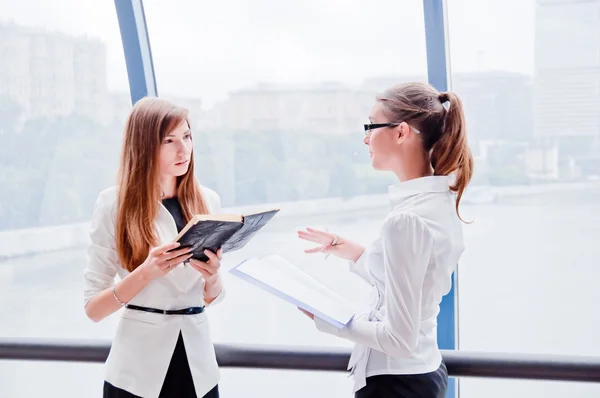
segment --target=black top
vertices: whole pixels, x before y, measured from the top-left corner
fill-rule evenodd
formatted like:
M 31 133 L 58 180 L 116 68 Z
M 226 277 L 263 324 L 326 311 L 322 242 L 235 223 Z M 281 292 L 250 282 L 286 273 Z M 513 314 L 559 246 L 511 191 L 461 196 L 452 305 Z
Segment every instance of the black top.
M 167 198 L 162 200 L 162 203 L 169 212 L 170 212 L 174 219 L 177 227 L 178 233 L 184 228 L 186 224 L 182 209 L 177 197 Z

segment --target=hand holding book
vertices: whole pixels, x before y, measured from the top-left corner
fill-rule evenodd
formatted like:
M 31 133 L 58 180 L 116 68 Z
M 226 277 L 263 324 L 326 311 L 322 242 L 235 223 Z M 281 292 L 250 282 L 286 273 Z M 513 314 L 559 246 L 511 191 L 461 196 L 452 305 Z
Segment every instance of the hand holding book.
M 207 285 L 213 283 L 218 276 L 218 272 L 220 268 L 222 256 L 222 250 L 218 250 L 215 254 L 209 250 L 205 250 L 204 253 L 207 256 L 209 260 L 205 262 L 192 258 L 190 258 L 189 262 L 192 267 L 202 274 L 203 278 Z
M 312 320 L 314 320 L 314 314 L 311 313 L 299 307 L 298 308 L 299 310 Z
M 193 217 L 174 240 L 175 242 L 179 242 L 182 248 L 187 247 L 192 248 L 193 258 L 205 262 L 209 260 L 208 256 L 204 252 L 206 249 L 215 254 L 220 248 L 223 253 L 238 250 L 245 246 L 257 232 L 265 226 L 279 211 L 279 208 L 250 214 L 241 215 L 231 214 L 207 214 L 197 215 Z

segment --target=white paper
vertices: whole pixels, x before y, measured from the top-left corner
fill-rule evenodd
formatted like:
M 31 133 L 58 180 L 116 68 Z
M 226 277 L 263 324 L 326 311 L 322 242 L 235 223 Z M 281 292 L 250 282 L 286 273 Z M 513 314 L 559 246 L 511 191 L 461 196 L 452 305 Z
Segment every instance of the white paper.
M 340 328 L 347 324 L 354 317 L 355 311 L 351 303 L 279 255 L 269 255 L 264 257 L 249 259 L 234 267 L 230 272 L 268 292 L 289 302 Z

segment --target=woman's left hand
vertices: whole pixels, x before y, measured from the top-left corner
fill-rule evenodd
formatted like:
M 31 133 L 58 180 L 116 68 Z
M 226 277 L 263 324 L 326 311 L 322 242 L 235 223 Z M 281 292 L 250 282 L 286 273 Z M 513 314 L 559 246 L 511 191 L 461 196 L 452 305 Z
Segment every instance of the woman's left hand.
M 209 304 L 217 297 L 221 294 L 223 288 L 222 283 L 219 277 L 219 271 L 221 263 L 220 261 L 222 257 L 222 251 L 220 248 L 216 254 L 205 249 L 204 254 L 210 259 L 205 262 L 194 259 L 190 259 L 190 265 L 195 269 L 202 274 L 205 282 L 204 289 L 204 295 L 206 303 Z
M 215 282 L 218 278 L 219 274 L 218 273 L 220 268 L 222 256 L 222 250 L 220 249 L 215 253 L 210 252 L 212 251 L 206 250 L 204 251 L 205 255 L 210 259 L 205 262 L 192 258 L 189 261 L 191 266 L 199 272 L 201 273 L 207 285 Z
M 299 306 L 298 308 L 299 310 L 312 320 L 314 320 L 314 314 L 311 313 L 302 309 Z

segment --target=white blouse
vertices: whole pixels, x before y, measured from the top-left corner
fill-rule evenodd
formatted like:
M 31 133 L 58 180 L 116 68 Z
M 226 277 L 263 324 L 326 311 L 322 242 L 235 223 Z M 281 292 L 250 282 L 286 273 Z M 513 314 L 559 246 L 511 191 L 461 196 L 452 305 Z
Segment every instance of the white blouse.
M 441 300 L 450 290 L 452 274 L 464 249 L 462 226 L 455 209 L 455 196 L 449 189 L 449 176 L 432 176 L 410 180 L 391 187 L 389 192 L 394 208 L 384 221 L 379 237 L 365 251 L 356 263 L 351 262 L 350 269 L 373 285 L 373 300 L 370 312 L 356 317 L 343 329 L 338 329 L 315 316 L 316 327 L 321 331 L 343 337 L 356 343 L 348 366 L 355 378 L 354 392 L 366 385 L 366 377 L 385 374 L 420 374 L 435 371 L 441 364 L 441 355 L 437 345 L 437 317 Z

